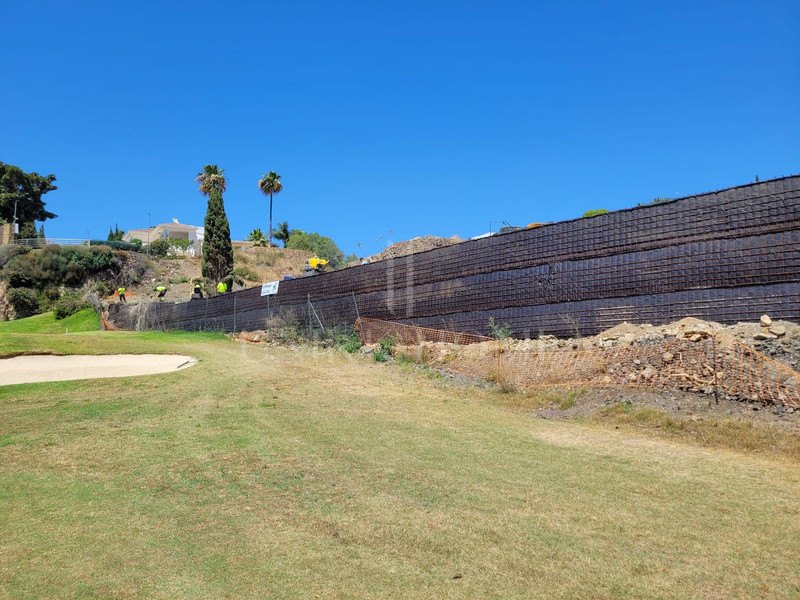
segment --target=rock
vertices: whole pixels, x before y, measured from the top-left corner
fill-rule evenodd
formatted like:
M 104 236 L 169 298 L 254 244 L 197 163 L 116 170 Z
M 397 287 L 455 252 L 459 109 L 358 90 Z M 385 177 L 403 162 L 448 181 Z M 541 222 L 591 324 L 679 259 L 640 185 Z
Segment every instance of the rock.
M 642 376 L 643 378 L 648 380 L 654 378 L 656 374 L 656 370 L 652 367 L 651 366 L 647 366 L 642 372 Z
M 670 352 L 664 352 L 662 355 L 662 361 L 665 363 L 670 363 L 674 359 L 674 355 Z
M 641 363 L 642 362 L 638 359 L 634 359 L 633 362 L 636 365 L 640 365 Z
M 760 324 L 764 327 L 769 327 L 771 326 L 773 322 L 771 318 L 767 315 L 765 314 L 760 317 Z
M 763 331 L 757 333 L 753 335 L 753 339 L 761 341 L 766 340 L 772 340 L 777 339 L 778 336 L 767 331 Z
M 702 337 L 708 335 L 709 331 L 706 329 L 699 327 L 694 327 L 690 328 L 686 328 L 683 332 L 684 336 L 692 338 L 693 337 L 698 336 Z
M 369 354 L 373 353 L 375 349 L 374 346 L 369 345 L 365 345 L 360 348 L 359 352 L 362 354 Z
M 784 336 L 786 334 L 787 330 L 785 326 L 775 324 L 769 327 L 769 332 L 773 334 L 778 337 Z
M 635 373 L 630 373 L 627 377 L 627 379 L 631 382 L 636 382 L 638 378 L 637 374 Z
M 704 336 L 699 333 L 695 333 L 689 337 L 689 340 L 692 342 L 697 342 Z

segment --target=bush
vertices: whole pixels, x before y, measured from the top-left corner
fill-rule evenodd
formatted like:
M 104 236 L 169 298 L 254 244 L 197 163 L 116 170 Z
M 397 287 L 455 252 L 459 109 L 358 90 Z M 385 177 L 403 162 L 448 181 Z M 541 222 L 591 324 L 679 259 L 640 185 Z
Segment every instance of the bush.
M 268 318 L 265 322 L 265 330 L 271 340 L 289 344 L 290 343 L 296 343 L 302 340 L 303 336 L 302 326 L 297 316 L 294 312 L 288 312 L 282 315 L 278 315 Z
M 586 211 L 583 215 L 584 218 L 587 218 L 601 215 L 606 214 L 609 212 L 607 209 L 601 208 L 599 209 L 594 209 Z
M 501 325 L 496 323 L 493 317 L 490 317 L 488 325 L 492 335 L 496 340 L 501 341 L 507 339 L 511 337 L 511 330 L 510 326 L 506 323 Z
M 354 330 L 341 344 L 339 348 L 345 352 L 352 354 L 358 351 L 363 345 L 361 340 L 357 333 Z
M 16 313 L 17 318 L 22 318 L 38 314 L 40 311 L 39 297 L 36 291 L 32 289 L 23 287 L 17 288 L 12 287 L 7 290 L 6 297 Z
M 90 240 L 90 246 L 105 246 L 117 250 L 129 251 L 136 252 L 141 251 L 141 241 L 137 244 L 132 242 L 127 242 L 119 240 Z
M 312 252 L 320 258 L 327 259 L 333 268 L 338 268 L 344 264 L 344 260 L 343 253 L 331 238 L 315 233 L 307 233 L 301 230 L 292 230 L 288 241 L 285 248 L 293 249 L 306 250 Z
M 11 258 L 20 254 L 27 254 L 30 250 L 29 248 L 12 244 L 0 246 L 0 269 L 2 269 Z
M 171 285 L 186 283 L 190 280 L 185 276 L 178 276 L 174 277 L 170 277 L 168 281 Z
M 87 308 L 91 308 L 91 305 L 85 300 L 80 292 L 66 292 L 60 299 L 56 301 L 53 307 L 56 319 L 62 319 L 71 315 L 79 311 Z
M 392 336 L 383 339 L 378 342 L 378 346 L 374 352 L 373 357 L 376 362 L 386 362 L 391 357 L 393 349 L 396 344 L 396 339 Z
M 165 258 L 169 253 L 171 246 L 169 241 L 165 239 L 157 239 L 150 243 L 148 247 L 148 253 L 153 256 L 160 258 Z
M 51 286 L 80 287 L 92 276 L 102 273 L 112 276 L 119 270 L 119 261 L 111 249 L 104 246 L 91 247 L 75 246 L 62 247 L 57 245 L 49 245 L 41 250 L 33 251 L 12 256 L 0 271 L 0 275 L 13 287 L 27 287 L 41 290 Z
M 239 281 L 245 281 L 256 282 L 260 281 L 260 276 L 253 270 L 246 266 L 240 266 L 233 269 L 234 280 L 235 279 Z

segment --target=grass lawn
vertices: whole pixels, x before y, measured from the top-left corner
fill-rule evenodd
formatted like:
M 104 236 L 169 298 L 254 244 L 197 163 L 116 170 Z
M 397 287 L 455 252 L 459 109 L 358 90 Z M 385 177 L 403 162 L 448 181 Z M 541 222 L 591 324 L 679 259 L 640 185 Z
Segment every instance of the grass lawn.
M 0 387 L 0 597 L 143 598 L 385 598 L 487 597 L 506 598 L 778 598 L 800 596 L 800 463 L 793 461 L 680 443 L 599 424 L 545 421 L 503 404 L 494 390 L 451 386 L 426 374 L 332 351 L 252 346 L 205 334 L 92 332 L 64 335 L 17 334 L 0 331 L 0 355 L 47 350 L 65 353 L 178 352 L 201 359 L 196 367 L 168 375 Z
M 11 321 L 0 321 L 0 334 L 9 333 L 71 333 L 87 331 L 96 331 L 100 329 L 100 321 L 94 309 L 85 309 L 60 320 L 55 319 L 55 314 L 51 312 L 23 319 Z

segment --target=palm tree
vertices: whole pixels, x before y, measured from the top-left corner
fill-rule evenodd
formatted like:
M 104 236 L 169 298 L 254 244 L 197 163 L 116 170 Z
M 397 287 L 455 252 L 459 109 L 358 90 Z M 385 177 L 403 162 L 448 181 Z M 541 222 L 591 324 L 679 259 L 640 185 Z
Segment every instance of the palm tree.
M 283 242 L 284 249 L 285 248 L 290 236 L 290 232 L 288 224 L 289 222 L 285 221 L 278 224 L 277 228 L 274 234 L 274 238 L 278 240 Z
M 217 165 L 205 165 L 196 177 L 195 181 L 199 183 L 200 192 L 205 195 L 209 195 L 212 190 L 218 190 L 221 194 L 225 192 L 226 186 L 226 180 L 224 176 L 224 169 L 220 169 Z
M 254 246 L 268 246 L 267 240 L 263 234 L 262 230 L 259 228 L 257 228 L 252 230 L 248 236 L 247 235 L 246 241 L 250 241 L 254 243 Z
M 272 243 L 273 233 L 272 224 L 272 218 L 273 194 L 277 194 L 281 192 L 282 188 L 282 184 L 280 181 L 281 176 L 273 171 L 268 171 L 258 182 L 259 189 L 266 195 L 268 194 L 270 198 L 269 223 L 269 233 L 268 240 L 271 247 Z

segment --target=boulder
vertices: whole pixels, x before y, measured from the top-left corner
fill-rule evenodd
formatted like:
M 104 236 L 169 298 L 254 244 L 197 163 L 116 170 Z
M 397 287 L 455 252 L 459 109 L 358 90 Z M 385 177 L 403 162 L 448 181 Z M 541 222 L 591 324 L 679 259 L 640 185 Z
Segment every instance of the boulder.
M 763 331 L 757 333 L 753 335 L 753 339 L 758 341 L 771 340 L 777 339 L 778 336 L 768 331 Z
M 785 326 L 777 324 L 773 324 L 769 329 L 769 332 L 773 334 L 778 337 L 784 336 L 788 332 Z
M 760 324 L 764 327 L 769 327 L 771 326 L 773 322 L 771 318 L 767 315 L 765 314 L 760 317 Z

